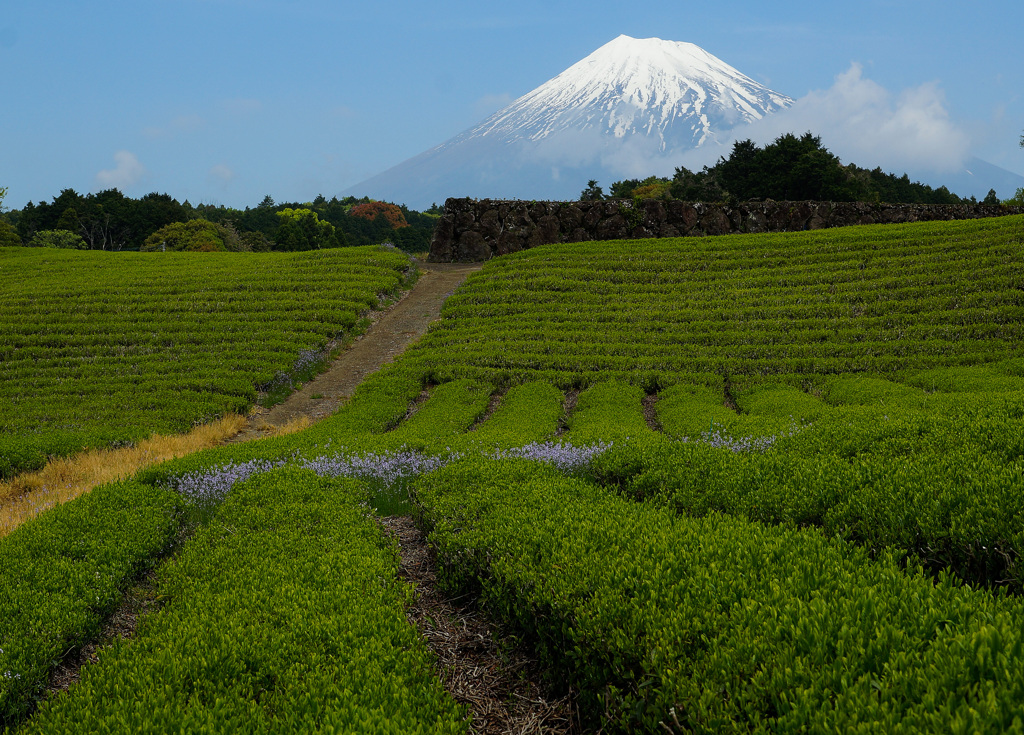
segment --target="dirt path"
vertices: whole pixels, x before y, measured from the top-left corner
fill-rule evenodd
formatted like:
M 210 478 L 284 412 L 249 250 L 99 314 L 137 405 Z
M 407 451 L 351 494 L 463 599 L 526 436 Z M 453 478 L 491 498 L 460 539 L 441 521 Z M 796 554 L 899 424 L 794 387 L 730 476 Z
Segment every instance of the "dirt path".
M 554 698 L 542 683 L 542 669 L 523 647 L 514 644 L 517 639 L 505 637 L 501 628 L 480 611 L 471 599 L 448 597 L 436 585 L 436 560 L 425 539 L 413 520 L 408 517 L 384 517 L 379 520 L 386 532 L 398 540 L 401 557 L 400 577 L 415 586 L 416 595 L 406 614 L 437 658 L 436 667 L 440 680 L 456 701 L 469 707 L 473 719 L 469 735 L 524 735 L 538 733 L 573 735 L 582 732 L 573 691 Z
M 269 409 L 259 409 L 251 415 L 247 427 L 231 440 L 235 442 L 257 438 L 304 417 L 314 422 L 332 414 L 342 402 L 348 399 L 365 377 L 396 358 L 411 342 L 424 334 L 431 322 L 439 318 L 442 304 L 469 274 L 482 268 L 480 264 L 427 264 L 416 262 L 422 273 L 414 286 L 404 297 L 394 304 L 348 349 L 336 358 L 327 370 L 290 395 L 284 402 Z

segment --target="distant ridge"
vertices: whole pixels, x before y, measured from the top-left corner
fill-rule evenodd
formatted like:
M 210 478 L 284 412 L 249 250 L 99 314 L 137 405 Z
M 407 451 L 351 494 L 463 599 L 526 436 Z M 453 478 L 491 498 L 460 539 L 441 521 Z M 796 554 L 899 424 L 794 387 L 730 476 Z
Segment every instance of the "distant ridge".
M 341 195 L 367 196 L 423 209 L 452 197 L 546 200 L 575 200 L 590 178 L 605 186 L 622 179 L 671 174 L 686 150 L 730 140 L 734 131 L 794 104 L 792 98 L 767 88 L 695 44 L 654 38 L 640 39 L 620 35 L 561 73 L 464 132 L 392 168 L 344 190 Z M 1024 185 L 1023 177 L 973 157 L 962 171 L 945 174 L 907 172 L 911 178 L 935 187 L 944 186 L 959 196 L 983 198 L 992 187 L 1003 200 Z M 856 165 L 871 166 L 871 161 L 853 161 Z
M 650 175 L 649 162 L 714 141 L 736 126 L 747 124 L 790 105 L 793 100 L 758 83 L 695 44 L 651 38 L 637 39 L 622 35 L 470 129 L 413 158 L 348 189 L 344 194 L 366 195 L 423 208 L 451 196 L 564 199 L 576 198 L 587 178 L 610 179 Z

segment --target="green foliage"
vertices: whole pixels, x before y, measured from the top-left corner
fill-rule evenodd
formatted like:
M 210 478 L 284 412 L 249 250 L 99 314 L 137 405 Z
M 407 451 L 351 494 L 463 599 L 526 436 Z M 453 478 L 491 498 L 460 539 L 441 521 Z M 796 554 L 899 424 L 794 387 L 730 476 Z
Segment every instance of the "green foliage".
M 874 550 L 897 548 L 931 569 L 952 571 L 973 584 L 1021 586 L 1024 581 L 1024 520 L 1013 497 L 1019 493 L 1024 476 L 1024 435 L 1019 422 L 1024 413 L 1024 380 L 1016 377 L 1016 392 L 935 395 L 925 400 L 921 391 L 879 379 L 842 380 L 829 391 L 830 400 L 849 402 L 831 408 L 796 389 L 770 387 L 750 393 L 740 402 L 752 412 L 724 424 L 735 436 L 766 435 L 763 425 L 744 424 L 748 419 L 776 420 L 778 433 L 762 451 L 745 451 L 713 434 L 696 443 L 649 442 L 635 446 L 617 446 L 597 461 L 596 475 L 631 497 L 657 500 L 682 513 L 698 517 L 716 511 L 768 523 L 811 525 Z M 787 424 L 797 424 L 798 432 L 783 435 Z M 693 423 L 705 416 L 696 408 Z
M 604 199 L 604 194 L 602 189 L 598 184 L 597 180 L 589 180 L 586 188 L 581 193 L 579 197 L 580 201 L 596 201 Z
M 689 732 L 844 732 L 866 727 L 888 732 L 1006 731 L 1020 728 L 1024 677 L 1018 664 L 1023 654 L 1020 600 L 994 596 L 904 570 L 890 554 L 871 560 L 865 550 L 808 530 L 765 525 L 712 513 L 700 519 L 680 516 L 665 508 L 625 500 L 588 484 L 524 462 L 468 460 L 427 476 L 416 485 L 442 569 L 440 580 L 450 592 L 478 590 L 485 607 L 520 631 L 558 681 L 575 686 L 586 726 L 606 732 L 657 732 L 662 722 Z
M 196 219 L 185 222 L 176 222 L 162 227 L 147 238 L 139 249 L 144 252 L 222 252 L 226 251 L 237 252 L 243 250 L 243 244 L 237 233 L 225 226 L 202 219 Z
M 21 247 L 23 243 L 17 231 L 7 220 L 1 213 L 0 216 L 0 247 Z
M 1014 206 L 1024 206 L 1024 187 L 1020 187 L 1022 188 L 1018 188 L 1013 197 L 1009 199 L 1004 201 L 1003 204 Z
M 51 510 L 15 530 L 0 543 L 0 728 L 16 723 L 44 693 L 52 665 L 68 652 L 82 646 L 97 634 L 104 619 L 114 608 L 126 586 L 170 544 L 178 529 L 181 501 L 176 494 L 128 480 L 106 485 Z
M 689 201 L 720 201 L 761 199 L 837 201 L 875 201 L 947 204 L 962 201 L 943 187 L 936 190 L 919 183 L 911 183 L 905 173 L 901 178 L 877 169 L 869 171 L 850 164 L 844 167 L 838 158 L 821 145 L 821 138 L 808 132 L 801 136 L 786 133 L 762 149 L 750 140 L 736 141 L 728 158 L 722 157 L 713 167 L 706 167 L 700 172 L 692 172 L 683 167 L 678 167 L 672 180 L 650 177 L 645 180 L 632 179 L 613 183 L 610 189 L 610 198 L 672 198 Z
M 404 614 L 413 590 L 397 580 L 398 555 L 360 503 L 364 490 L 351 481 L 320 480 L 310 471 L 277 471 L 249 481 L 229 498 L 213 521 L 197 533 L 159 574 L 159 592 L 166 602 L 160 611 L 146 620 L 133 640 L 115 644 L 66 696 L 45 702 L 23 732 L 270 732 L 465 733 L 464 712 L 441 687 L 422 639 Z
M 46 230 L 37 232 L 28 244 L 29 247 L 45 247 L 84 250 L 88 249 L 88 245 L 82 237 L 74 232 L 63 229 L 58 229 L 54 230 Z
M 300 250 L 342 246 L 373 245 L 390 242 L 408 252 L 427 251 L 439 211 L 420 213 L 389 204 L 409 226 L 396 226 L 386 218 L 367 219 L 348 215 L 353 205 L 372 201 L 348 197 L 342 200 L 320 196 L 310 203 L 277 203 L 268 194 L 256 207 L 240 210 L 219 205 L 181 203 L 166 194 L 151 193 L 135 200 L 114 189 L 84 196 L 71 189 L 65 189 L 50 202 L 28 203 L 22 210 L 10 212 L 10 220 L 22 242 L 29 242 L 38 231 L 62 229 L 80 234 L 91 250 L 138 250 L 157 231 L 170 224 L 182 225 L 192 220 L 205 220 L 225 228 L 217 231 L 209 230 L 196 247 L 247 251 Z M 0 223 L 0 243 L 12 240 L 9 236 L 5 238 Z M 290 210 L 283 220 L 279 213 Z
M 379 305 L 378 294 L 395 294 L 404 284 L 408 258 L 400 252 L 376 247 L 293 254 L 211 253 L 197 260 L 191 253 L 141 254 L 125 253 L 114 259 L 99 253 L 41 249 L 0 250 L 0 268 L 9 275 L 0 285 L 0 477 L 42 465 L 50 455 L 63 455 L 82 448 L 136 440 L 153 432 L 175 433 L 229 412 L 245 412 L 258 397 L 258 388 L 297 371 L 320 356 L 332 340 L 344 340 L 363 327 L 358 314 Z
M 83 196 L 71 189 L 64 189 L 51 203 L 41 202 L 37 205 L 30 202 L 21 211 L 11 212 L 23 241 L 28 242 L 38 231 L 64 229 L 80 234 L 92 250 L 135 250 L 141 246 L 146 237 L 161 227 L 173 222 L 182 222 L 189 218 L 186 209 L 168 195 L 151 193 L 138 200 L 125 197 L 117 188 Z
M 460 379 L 435 387 L 427 401 L 388 437 L 392 446 L 406 446 L 410 448 L 435 452 L 444 451 L 454 439 L 467 430 L 486 410 L 491 392 L 491 386 L 468 379 Z
M 569 429 L 564 438 L 578 447 L 604 442 L 613 442 L 642 437 L 651 433 L 641 410 L 642 388 L 622 382 L 611 380 L 597 383 L 580 394 L 573 414 L 566 419 Z
M 677 439 L 691 438 L 696 440 L 704 433 L 711 433 L 718 429 L 730 429 L 738 418 L 736 413 L 725 405 L 722 387 L 713 388 L 708 386 L 679 383 L 659 393 L 656 409 L 658 420 L 665 434 Z
M 137 481 L 174 484 L 175 477 L 251 460 L 289 465 L 248 480 L 211 511 L 213 520 L 159 577 L 167 605 L 129 642 L 111 649 L 72 692 L 45 705 L 27 731 L 132 729 L 253 731 L 457 729 L 460 714 L 440 691 L 401 609 L 409 593 L 395 582 L 396 560 L 367 515 L 383 497 L 377 483 L 319 479 L 295 466 L 307 460 L 321 472 L 340 457 L 414 448 L 450 462 L 416 481 L 412 495 L 436 549 L 446 590 L 475 596 L 534 650 L 555 683 L 576 691 L 584 727 L 605 732 L 1014 732 L 1023 728 L 1024 585 L 1024 373 L 1019 216 L 1000 219 L 837 229 L 823 232 L 546 246 L 490 261 L 445 303 L 442 320 L 396 361 L 370 377 L 335 414 L 302 433 L 211 450 L 148 470 Z M 556 437 L 563 442 L 612 444 L 574 479 L 542 462 L 495 460 L 496 452 Z M 253 309 L 232 277 L 218 272 L 178 295 L 209 318 L 198 293 Z M 33 303 L 49 318 L 66 312 L 66 294 L 12 292 L 10 305 Z M 336 252 L 262 257 L 319 276 Z M 384 257 L 396 279 L 406 260 L 388 249 L 365 253 L 362 270 Z M 284 323 L 260 284 L 260 320 Z M 210 255 L 209 262 L 261 262 L 258 255 Z M 265 361 L 270 333 L 246 347 Z M 42 253 L 62 265 L 89 253 Z M 138 304 L 110 301 L 104 308 L 139 313 Z M 80 325 L 60 324 L 59 339 L 84 331 Z M 302 305 L 313 311 L 312 286 L 302 285 Z M 663 432 L 652 431 L 644 417 L 654 408 Z M 91 588 L 75 588 L 67 597 L 88 602 Z M 0 334 L 22 334 L 17 316 Z M 152 301 L 166 296 L 132 283 Z M 320 197 L 308 209 L 336 206 Z M 294 291 L 298 275 L 280 273 Z
M 443 320 L 410 349 L 406 358 L 440 381 L 464 378 L 519 382 L 544 379 L 565 390 L 616 377 L 652 391 L 678 383 L 723 387 L 723 376 L 733 383 L 782 382 L 802 388 L 823 376 L 860 373 L 896 377 L 904 373 L 936 367 L 985 363 L 1018 356 L 1024 336 L 1024 308 L 1017 288 L 1024 273 L 1018 244 L 1023 217 L 1012 216 L 982 220 L 838 228 L 822 232 L 776 234 L 549 245 L 493 260 L 444 304 Z
M 303 208 L 296 209 L 285 208 L 277 212 L 280 224 L 275 234 L 276 249 L 292 251 L 340 247 L 343 243 L 333 225 L 328 222 L 321 221 L 316 213 L 309 209 Z
M 505 449 L 548 440 L 554 435 L 562 418 L 563 393 L 546 381 L 535 381 L 529 383 L 513 386 L 503 397 L 493 414 L 488 419 L 465 437 L 468 443 L 480 447 Z
M 654 199 L 669 198 L 671 194 L 670 180 L 662 177 L 651 176 L 644 180 L 630 179 L 616 182 L 611 185 L 608 199 Z

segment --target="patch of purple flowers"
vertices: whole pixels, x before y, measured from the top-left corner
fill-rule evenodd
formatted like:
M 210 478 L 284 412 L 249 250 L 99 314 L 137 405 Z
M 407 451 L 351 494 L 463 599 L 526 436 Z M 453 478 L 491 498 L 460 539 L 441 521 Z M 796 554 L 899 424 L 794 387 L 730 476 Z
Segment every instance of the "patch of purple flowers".
M 173 488 L 194 505 L 208 505 L 222 501 L 235 485 L 257 474 L 263 473 L 285 465 L 284 459 L 274 462 L 258 459 L 254 459 L 243 463 L 231 463 L 200 472 L 190 473 L 177 477 L 172 484 Z
M 436 470 L 464 456 L 458 453 L 435 456 L 404 448 L 393 452 L 381 453 L 345 454 L 343 449 L 331 455 L 322 455 L 311 459 L 301 458 L 273 461 L 255 459 L 240 463 L 230 463 L 200 472 L 189 473 L 178 477 L 172 483 L 172 487 L 194 505 L 203 506 L 213 505 L 224 499 L 237 483 L 244 481 L 255 475 L 288 465 L 292 465 L 311 470 L 321 477 L 348 477 L 373 481 L 384 489 L 394 488 L 409 479 Z M 575 447 L 571 444 L 546 442 L 530 444 L 519 448 L 498 451 L 491 455 L 494 459 L 515 458 L 546 462 L 565 472 L 576 471 L 586 466 L 595 457 L 611 448 L 611 443 L 605 443 L 584 447 Z
M 771 448 L 778 439 L 794 436 L 802 428 L 794 425 L 789 432 L 778 435 L 766 436 L 730 437 L 720 429 L 715 429 L 713 424 L 710 430 L 702 433 L 696 442 L 704 443 L 716 448 L 724 448 L 736 453 L 745 452 L 753 452 L 762 453 Z M 691 441 L 688 437 L 681 440 L 685 442 Z
M 314 459 L 302 459 L 297 462 L 299 466 L 313 471 L 321 477 L 354 477 L 376 480 L 388 486 L 409 478 L 438 469 L 459 456 L 442 457 L 426 455 L 412 450 L 403 449 L 394 452 L 381 454 L 368 453 L 360 455 L 345 455 L 340 453 L 330 456 L 321 456 Z
M 535 442 L 524 446 L 503 450 L 497 450 L 493 455 L 495 459 L 508 458 L 518 458 L 539 461 L 554 465 L 559 470 L 567 472 L 577 471 L 589 465 L 593 459 L 611 448 L 614 444 L 601 442 L 594 445 L 578 447 L 568 443 L 544 442 Z
M 267 391 L 286 385 L 293 388 L 296 376 L 305 377 L 311 374 L 318 363 L 324 360 L 326 354 L 323 350 L 311 349 L 305 349 L 299 351 L 296 361 L 290 371 L 279 371 L 269 382 L 259 386 L 260 390 Z

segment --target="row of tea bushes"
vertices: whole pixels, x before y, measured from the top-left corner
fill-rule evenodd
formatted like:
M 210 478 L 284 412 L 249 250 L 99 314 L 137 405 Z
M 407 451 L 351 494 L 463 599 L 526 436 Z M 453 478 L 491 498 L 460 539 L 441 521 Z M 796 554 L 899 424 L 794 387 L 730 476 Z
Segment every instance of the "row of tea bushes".
M 372 247 L 291 253 L 107 253 L 7 247 L 0 251 L 0 426 L 0 478 L 42 466 L 48 458 L 110 443 L 135 441 L 154 433 L 176 433 L 229 412 L 243 412 L 255 402 L 258 391 L 287 387 L 291 377 L 315 371 L 329 342 L 349 338 L 365 326 L 361 316 L 407 285 L 413 275 L 407 255 L 391 249 Z
M 0 728 L 18 719 L 31 709 L 46 687 L 52 667 L 66 654 L 95 638 L 106 618 L 118 604 L 126 587 L 170 546 L 179 530 L 183 503 L 175 493 L 133 481 L 122 481 L 101 487 L 73 501 L 60 505 L 12 532 L 0 542 Z
M 1024 491 L 1024 391 L 933 394 L 878 378 L 838 378 L 826 388 L 827 403 L 789 386 L 770 386 L 744 393 L 738 401 L 751 413 L 724 417 L 719 399 L 707 388 L 678 386 L 664 392 L 656 408 L 667 433 L 685 439 L 681 442 L 658 437 L 616 446 L 597 460 L 594 473 L 600 481 L 635 499 L 654 499 L 683 514 L 696 517 L 719 512 L 768 523 L 819 527 L 826 533 L 864 545 L 874 553 L 893 548 L 932 569 L 953 571 L 973 585 L 1008 585 L 1017 591 L 1024 582 L 1024 512 L 1019 501 Z M 996 371 L 994 384 L 1012 388 L 1019 383 L 1002 383 Z
M 466 460 L 423 477 L 416 486 L 448 590 L 477 590 L 487 609 L 517 628 L 559 680 L 578 688 L 587 726 L 607 732 L 772 732 L 1024 732 L 1024 671 L 1018 664 L 1024 654 L 1021 600 L 972 590 L 943 575 L 936 581 L 916 571 L 906 572 L 890 554 L 872 560 L 866 550 L 812 530 L 766 525 L 716 513 L 693 519 L 655 505 L 633 502 L 529 462 Z
M 310 471 L 287 468 L 263 474 L 239 486 L 213 517 L 158 574 L 159 591 L 166 604 L 146 619 L 134 638 L 103 651 L 99 664 L 85 668 L 80 682 L 61 696 L 46 701 L 22 731 L 26 733 L 81 732 L 208 732 L 261 733 L 270 732 L 465 733 L 465 713 L 441 687 L 422 639 L 404 614 L 412 589 L 397 580 L 398 554 L 363 505 L 365 490 L 352 480 L 321 479 Z
M 1024 270 L 1019 248 L 1024 217 L 1014 216 L 989 220 L 841 228 L 824 232 L 563 244 L 540 247 L 492 260 L 446 302 L 442 320 L 402 361 L 432 373 L 439 382 L 463 377 L 502 383 L 546 379 L 564 389 L 585 387 L 598 380 L 615 378 L 643 386 L 649 393 L 676 383 L 709 384 L 735 378 L 797 375 L 807 379 L 852 372 L 898 376 L 939 367 L 969 366 L 1017 357 L 1024 334 L 1024 303 L 1019 286 Z

